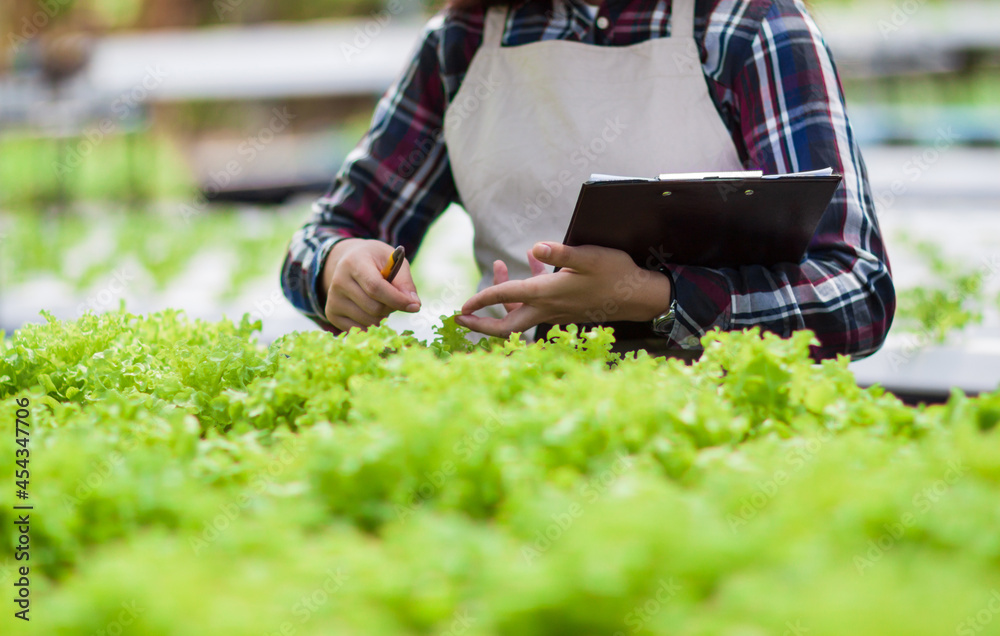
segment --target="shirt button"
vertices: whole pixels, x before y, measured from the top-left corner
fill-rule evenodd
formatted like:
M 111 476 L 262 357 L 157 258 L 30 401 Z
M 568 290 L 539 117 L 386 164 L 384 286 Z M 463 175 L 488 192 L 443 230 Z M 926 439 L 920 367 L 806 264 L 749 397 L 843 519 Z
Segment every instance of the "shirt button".
M 603 30 L 608 28 L 610 24 L 608 18 L 604 16 L 600 16 L 596 21 L 596 25 L 598 28 Z

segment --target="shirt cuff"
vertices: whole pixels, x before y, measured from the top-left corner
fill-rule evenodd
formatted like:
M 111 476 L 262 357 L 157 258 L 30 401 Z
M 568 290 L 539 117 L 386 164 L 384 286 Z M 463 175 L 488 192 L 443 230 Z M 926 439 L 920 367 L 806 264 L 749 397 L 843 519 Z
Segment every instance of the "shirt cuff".
M 727 331 L 731 328 L 732 308 L 734 304 L 732 283 L 724 274 L 716 269 L 676 265 L 667 265 L 663 268 L 669 271 L 673 282 L 673 290 L 675 301 L 675 322 L 669 337 L 672 346 L 687 350 L 698 350 L 702 348 L 701 337 L 714 328 Z
M 310 317 L 323 329 L 329 331 L 337 331 L 325 318 L 325 308 L 327 297 L 327 291 L 324 287 L 322 274 L 325 263 L 330 252 L 336 244 L 350 237 L 346 236 L 332 236 L 324 240 L 315 251 L 313 257 L 307 269 L 307 288 L 308 300 L 312 310 Z

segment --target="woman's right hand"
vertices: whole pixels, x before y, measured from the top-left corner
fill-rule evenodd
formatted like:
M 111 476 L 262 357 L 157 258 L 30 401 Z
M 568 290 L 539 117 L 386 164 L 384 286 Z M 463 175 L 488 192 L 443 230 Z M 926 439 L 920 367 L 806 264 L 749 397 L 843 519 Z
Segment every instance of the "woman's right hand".
M 395 248 L 381 241 L 364 239 L 346 239 L 337 243 L 327 256 L 322 275 L 323 284 L 327 292 L 325 308 L 325 317 L 337 330 L 346 331 L 353 327 L 364 329 L 379 323 L 392 312 L 397 310 L 414 313 L 420 310 L 420 301 L 413 282 L 408 261 L 405 262 L 392 283 L 387 282 L 381 275 L 381 270 Z

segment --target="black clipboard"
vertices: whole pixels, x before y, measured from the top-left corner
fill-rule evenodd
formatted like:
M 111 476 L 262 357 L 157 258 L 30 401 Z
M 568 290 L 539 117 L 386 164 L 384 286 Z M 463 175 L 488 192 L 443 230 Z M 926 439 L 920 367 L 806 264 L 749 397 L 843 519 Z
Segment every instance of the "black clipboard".
M 724 268 L 752 265 L 770 266 L 785 262 L 801 263 L 818 225 L 842 179 L 842 174 L 826 176 L 797 176 L 681 179 L 677 180 L 626 180 L 588 181 L 583 184 L 563 243 L 570 246 L 593 245 L 619 249 L 628 253 L 639 267 L 654 270 L 668 264 Z M 609 322 L 583 325 L 585 329 L 599 325 L 614 327 L 617 341 L 656 338 L 649 323 Z M 545 324 L 538 326 L 537 337 L 543 338 L 552 326 Z
M 639 180 L 587 182 L 583 184 L 574 213 L 563 242 L 568 246 L 595 245 L 619 249 L 629 254 L 640 268 L 655 269 L 666 263 L 717 268 L 801 262 L 818 225 L 842 179 L 842 174 L 828 176 L 759 177 L 732 179 Z

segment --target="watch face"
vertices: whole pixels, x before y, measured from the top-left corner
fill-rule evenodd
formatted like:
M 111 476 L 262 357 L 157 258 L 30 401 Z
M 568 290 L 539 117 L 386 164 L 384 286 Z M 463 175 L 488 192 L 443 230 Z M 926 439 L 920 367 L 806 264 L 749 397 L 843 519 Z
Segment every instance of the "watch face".
M 675 320 L 675 315 L 673 309 L 672 309 L 663 315 L 654 319 L 652 327 L 654 332 L 660 334 L 668 334 L 672 331 Z
M 673 328 L 675 320 L 676 301 L 671 303 L 668 311 L 652 320 L 652 329 L 654 333 L 665 335 L 669 335 Z

